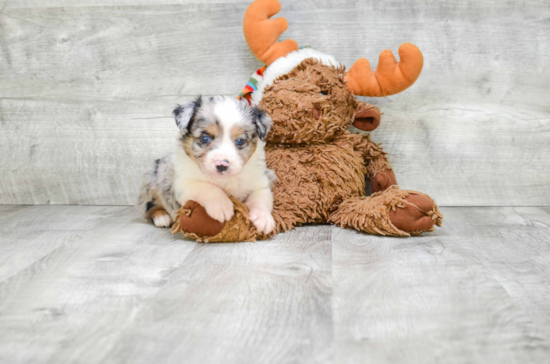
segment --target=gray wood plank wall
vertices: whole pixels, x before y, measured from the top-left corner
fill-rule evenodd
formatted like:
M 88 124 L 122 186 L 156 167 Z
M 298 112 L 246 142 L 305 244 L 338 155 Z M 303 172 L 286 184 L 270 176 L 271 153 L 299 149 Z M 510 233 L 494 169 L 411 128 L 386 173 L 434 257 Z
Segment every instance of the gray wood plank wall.
M 155 158 L 171 150 L 177 132 L 169 113 L 175 104 L 198 94 L 237 95 L 259 63 L 248 51 L 240 24 L 249 0 L 192 1 L 114 0 L 0 0 L 0 204 L 133 204 L 144 168 Z M 400 43 L 409 41 L 418 45 L 425 54 L 425 68 L 416 85 L 402 94 L 384 99 L 367 99 L 385 111 L 381 127 L 372 134 L 375 141 L 382 142 L 389 153 L 401 186 L 432 194 L 441 205 L 550 205 L 550 4 L 547 0 L 511 1 L 354 1 L 284 0 L 281 15 L 288 18 L 291 27 L 283 36 L 333 55 L 349 66 L 359 57 L 368 57 L 375 66 L 379 52 L 388 47 L 395 52 Z

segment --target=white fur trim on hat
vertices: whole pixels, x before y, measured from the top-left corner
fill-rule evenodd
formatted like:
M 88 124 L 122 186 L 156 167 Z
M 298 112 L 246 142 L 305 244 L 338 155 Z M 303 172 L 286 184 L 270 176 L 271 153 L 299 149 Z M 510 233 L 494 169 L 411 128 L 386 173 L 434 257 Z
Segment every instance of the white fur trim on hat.
M 277 78 L 288 73 L 305 59 L 310 58 L 314 58 L 320 60 L 322 64 L 336 66 L 340 66 L 340 64 L 334 57 L 317 51 L 311 48 L 304 48 L 292 52 L 283 57 L 279 58 L 269 65 L 263 75 L 263 80 L 257 84 L 257 90 L 252 93 L 252 105 L 258 105 L 262 98 L 265 87 L 272 85 Z

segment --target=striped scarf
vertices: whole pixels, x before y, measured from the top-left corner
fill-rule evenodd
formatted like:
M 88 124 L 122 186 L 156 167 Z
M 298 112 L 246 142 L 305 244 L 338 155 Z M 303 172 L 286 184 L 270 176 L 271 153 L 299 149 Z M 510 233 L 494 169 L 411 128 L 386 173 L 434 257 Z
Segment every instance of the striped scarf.
M 267 67 L 268 66 L 264 66 L 254 72 L 246 85 L 241 93 L 237 97 L 238 100 L 243 98 L 247 100 L 250 106 L 252 103 L 252 93 L 257 90 L 257 84 L 263 80 L 263 75 Z

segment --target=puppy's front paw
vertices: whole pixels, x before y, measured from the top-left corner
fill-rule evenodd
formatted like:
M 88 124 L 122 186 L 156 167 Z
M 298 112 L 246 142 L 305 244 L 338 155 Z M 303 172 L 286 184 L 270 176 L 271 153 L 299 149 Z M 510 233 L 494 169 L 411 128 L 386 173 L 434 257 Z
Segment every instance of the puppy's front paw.
M 228 221 L 233 217 L 234 213 L 234 205 L 228 197 L 224 196 L 217 200 L 206 203 L 204 207 L 208 215 L 214 219 L 223 223 L 224 222 Z
M 171 226 L 173 222 L 169 214 L 165 213 L 163 214 L 156 214 L 156 216 L 153 216 L 152 221 L 153 219 L 153 224 L 157 227 L 169 227 Z
M 263 233 L 267 235 L 274 230 L 275 226 L 275 222 L 271 214 L 266 211 L 262 209 L 256 208 L 250 208 L 249 217 L 252 222 L 258 231 Z

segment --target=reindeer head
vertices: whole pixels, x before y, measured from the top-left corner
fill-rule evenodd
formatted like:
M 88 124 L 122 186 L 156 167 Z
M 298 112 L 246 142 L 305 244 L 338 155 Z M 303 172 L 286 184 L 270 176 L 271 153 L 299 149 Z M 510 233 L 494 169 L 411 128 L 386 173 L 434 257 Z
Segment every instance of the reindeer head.
M 311 49 L 299 49 L 294 39 L 277 42 L 277 38 L 289 27 L 285 18 L 269 19 L 280 11 L 281 6 L 278 0 L 256 0 L 247 9 L 244 19 L 244 35 L 253 54 L 268 66 L 263 78 L 257 85 L 257 90 L 252 96 L 252 101 L 270 113 L 273 120 L 273 125 L 267 140 L 271 142 L 293 143 L 327 141 L 352 124 L 360 129 L 368 131 L 374 130 L 380 123 L 380 114 L 378 109 L 356 100 L 354 95 L 382 97 L 399 93 L 412 85 L 421 73 L 423 62 L 423 55 L 417 47 L 409 43 L 402 44 L 399 49 L 400 62 L 397 62 L 391 51 L 386 50 L 381 53 L 376 71 L 372 72 L 368 59 L 362 58 L 355 62 L 349 71 L 332 57 Z

